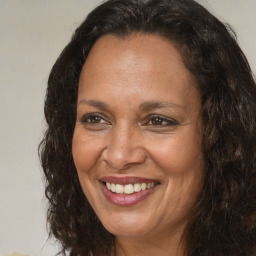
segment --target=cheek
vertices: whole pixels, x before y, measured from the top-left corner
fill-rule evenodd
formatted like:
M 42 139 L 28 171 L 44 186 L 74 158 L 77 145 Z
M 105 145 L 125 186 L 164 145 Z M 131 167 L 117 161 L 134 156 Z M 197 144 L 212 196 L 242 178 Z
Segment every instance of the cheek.
M 196 199 L 202 189 L 204 178 L 204 166 L 203 155 L 201 147 L 201 136 L 197 135 L 197 131 L 193 132 L 194 130 L 184 129 L 184 132 L 176 136 L 171 136 L 167 139 L 163 140 L 161 143 L 154 147 L 154 161 L 157 162 L 164 174 L 165 178 L 165 188 L 166 186 L 165 196 L 163 197 L 164 205 L 168 205 L 169 210 L 167 210 L 171 216 L 175 212 L 177 215 L 184 216 L 189 212 L 189 208 L 194 205 Z M 174 204 L 175 209 L 169 206 Z
M 100 151 L 101 153 L 99 141 L 95 138 L 90 138 L 92 137 L 88 136 L 81 131 L 75 129 L 73 138 L 72 143 L 72 153 L 75 165 L 77 169 L 78 173 L 83 172 L 88 172 L 95 164 L 100 156 Z
M 84 130 L 75 129 L 72 142 L 72 152 L 74 163 L 76 167 L 81 187 L 86 197 L 89 201 L 93 208 L 94 202 L 98 200 L 94 193 L 95 187 L 94 185 L 97 178 L 93 168 L 97 162 L 100 156 L 100 151 L 99 144 L 96 138 L 92 138 L 85 134 Z
M 167 138 L 160 140 L 154 146 L 154 153 L 152 153 L 155 161 L 164 173 L 166 184 L 166 203 L 167 205 L 170 199 L 176 200 L 177 205 L 179 205 L 181 209 L 193 205 L 195 200 L 202 188 L 204 177 L 204 165 L 202 149 L 202 137 L 196 125 L 194 126 L 184 126 L 179 132 L 171 134 Z
M 163 170 L 177 172 L 186 172 L 186 170 L 193 169 L 197 166 L 202 165 L 203 160 L 202 157 L 201 142 L 201 138 L 189 133 L 185 133 L 178 136 L 171 136 L 168 138 L 164 139 L 159 143 L 154 144 L 153 149 L 154 153 L 152 155 L 157 163 L 161 166 Z

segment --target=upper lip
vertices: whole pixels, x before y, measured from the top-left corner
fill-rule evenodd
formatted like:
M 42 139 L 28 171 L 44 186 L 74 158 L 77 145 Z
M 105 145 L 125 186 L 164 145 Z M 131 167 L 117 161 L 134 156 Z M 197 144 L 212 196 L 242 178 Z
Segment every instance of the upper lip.
M 159 183 L 159 181 L 154 179 L 148 178 L 139 177 L 127 176 L 123 177 L 111 176 L 105 176 L 101 178 L 100 177 L 100 181 L 105 182 L 116 184 L 125 185 L 129 184 L 144 183 L 150 183 L 154 182 L 155 183 Z

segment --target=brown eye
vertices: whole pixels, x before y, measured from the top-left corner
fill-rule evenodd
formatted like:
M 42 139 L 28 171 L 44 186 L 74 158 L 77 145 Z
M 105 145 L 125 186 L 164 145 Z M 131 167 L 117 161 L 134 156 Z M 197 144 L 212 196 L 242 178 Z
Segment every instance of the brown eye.
M 151 124 L 154 125 L 163 125 L 164 121 L 164 119 L 159 117 L 155 117 L 157 118 L 153 118 L 151 121 Z
M 98 114 L 87 114 L 81 117 L 80 122 L 86 124 L 90 125 L 97 124 L 108 124 L 108 122 L 102 117 Z
M 101 117 L 95 116 L 90 116 L 92 117 L 89 117 L 85 120 L 89 123 L 100 123 L 102 119 Z
M 155 117 L 151 117 L 148 122 L 148 125 L 157 126 L 173 126 L 178 125 L 178 122 L 175 120 L 170 118 L 159 116 L 153 116 Z

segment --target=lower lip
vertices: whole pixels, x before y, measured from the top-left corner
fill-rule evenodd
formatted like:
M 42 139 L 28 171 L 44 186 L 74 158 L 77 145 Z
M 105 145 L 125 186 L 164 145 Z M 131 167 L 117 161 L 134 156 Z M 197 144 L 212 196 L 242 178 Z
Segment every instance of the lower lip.
M 114 193 L 107 188 L 101 181 L 100 183 L 101 187 L 104 195 L 112 204 L 120 206 L 131 206 L 136 204 L 141 201 L 145 199 L 154 191 L 155 187 L 131 194 L 120 194 Z

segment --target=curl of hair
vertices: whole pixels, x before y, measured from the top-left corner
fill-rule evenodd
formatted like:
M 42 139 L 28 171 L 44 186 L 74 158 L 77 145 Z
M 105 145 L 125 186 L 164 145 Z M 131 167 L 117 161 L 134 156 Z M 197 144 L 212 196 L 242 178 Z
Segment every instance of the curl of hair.
M 256 88 L 255 81 L 247 61 L 236 41 L 235 36 L 230 27 L 221 22 L 193 0 L 125 0 L 109 0 L 97 7 L 76 30 L 70 43 L 66 46 L 53 67 L 49 77 L 45 105 L 45 116 L 48 127 L 39 148 L 46 184 L 45 194 L 49 201 L 47 217 L 51 233 L 62 245 L 61 255 L 69 252 L 71 256 L 110 255 L 114 237 L 101 224 L 84 195 L 80 186 L 71 151 L 72 138 L 76 119 L 76 106 L 79 76 L 90 50 L 97 39 L 107 34 L 113 34 L 123 39 L 133 33 L 155 34 L 170 41 L 182 55 L 186 66 L 193 76 L 199 88 L 203 109 L 202 113 L 204 126 L 203 145 L 206 172 L 203 189 L 191 212 L 191 218 L 183 238 L 187 256 L 200 256 L 254 255 L 256 236 L 256 110 Z

